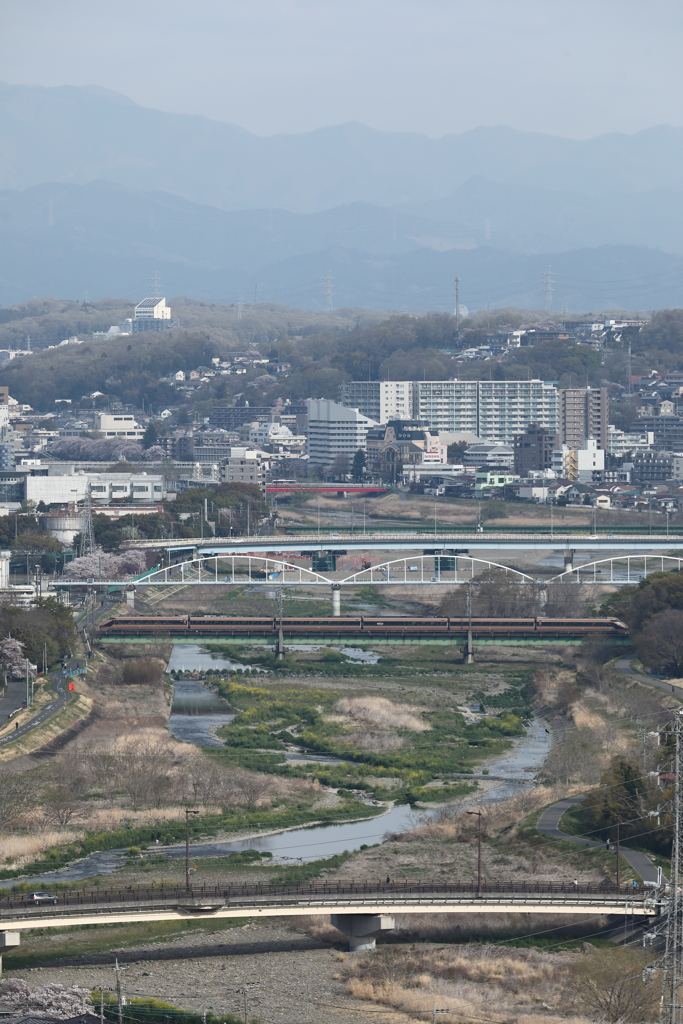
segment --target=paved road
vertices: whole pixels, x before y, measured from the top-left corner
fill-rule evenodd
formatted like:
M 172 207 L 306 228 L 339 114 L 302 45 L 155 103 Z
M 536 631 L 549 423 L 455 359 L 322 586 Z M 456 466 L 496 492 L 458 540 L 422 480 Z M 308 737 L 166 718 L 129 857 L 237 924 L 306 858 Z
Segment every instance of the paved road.
M 560 839 L 586 846 L 590 846 L 605 849 L 605 843 L 562 832 L 558 826 L 563 815 L 568 809 L 585 800 L 585 793 L 563 800 L 546 809 L 540 816 L 537 826 L 538 831 L 553 838 Z M 621 844 L 621 854 L 624 858 L 645 881 L 656 881 L 658 873 L 657 868 L 647 855 L 631 850 Z
M 57 698 L 44 706 L 38 715 L 29 722 L 14 729 L 4 737 L 0 738 L 0 745 L 4 745 L 28 733 L 45 722 L 50 717 L 58 712 L 69 700 L 71 695 L 65 688 L 65 678 L 60 672 L 49 674 L 57 694 Z M 14 707 L 21 707 L 21 700 L 25 698 L 25 683 L 20 683 L 23 688 L 21 699 Z
M 635 672 L 630 668 L 630 658 L 624 658 L 615 662 L 615 668 L 619 673 L 647 684 L 668 693 L 676 693 L 681 697 L 683 694 L 683 687 L 677 684 L 673 685 L 669 682 L 661 681 L 645 675 Z

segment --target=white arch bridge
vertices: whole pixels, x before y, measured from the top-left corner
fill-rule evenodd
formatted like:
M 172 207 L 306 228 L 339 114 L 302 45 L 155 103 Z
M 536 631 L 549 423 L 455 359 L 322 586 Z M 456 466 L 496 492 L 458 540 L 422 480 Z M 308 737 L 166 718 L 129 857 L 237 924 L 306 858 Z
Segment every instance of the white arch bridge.
M 258 585 L 295 586 L 321 586 L 339 588 L 344 586 L 439 585 L 452 587 L 473 582 L 483 582 L 493 573 L 512 582 L 542 586 L 560 583 L 618 586 L 637 583 L 651 573 L 681 570 L 683 557 L 654 554 L 621 555 L 576 566 L 566 562 L 565 570 L 554 576 L 534 577 L 510 566 L 467 555 L 439 553 L 398 558 L 372 565 L 366 563 L 350 572 L 331 566 L 324 570 L 313 570 L 302 564 L 282 558 L 249 554 L 201 555 L 165 567 L 161 567 L 127 580 L 110 580 L 93 578 L 77 580 L 61 579 L 55 584 L 59 588 L 125 588 Z

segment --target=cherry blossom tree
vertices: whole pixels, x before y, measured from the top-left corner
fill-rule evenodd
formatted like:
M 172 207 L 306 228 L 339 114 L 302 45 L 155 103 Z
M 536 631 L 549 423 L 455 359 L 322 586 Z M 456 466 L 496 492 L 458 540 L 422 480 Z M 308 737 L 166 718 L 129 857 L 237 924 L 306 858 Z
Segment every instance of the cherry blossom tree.
M 104 552 L 101 548 L 97 548 L 92 554 L 75 559 L 66 566 L 64 578 L 76 580 L 101 579 L 120 579 L 126 576 L 140 574 L 146 567 L 146 558 L 144 552 L 134 549 L 118 554 Z
M 0 1002 L 17 1010 L 27 1013 L 46 1015 L 58 1020 L 66 1020 L 89 1012 L 93 1013 L 89 990 L 75 986 L 68 988 L 58 983 L 51 983 L 31 989 L 27 982 L 21 979 L 10 978 L 0 980 Z

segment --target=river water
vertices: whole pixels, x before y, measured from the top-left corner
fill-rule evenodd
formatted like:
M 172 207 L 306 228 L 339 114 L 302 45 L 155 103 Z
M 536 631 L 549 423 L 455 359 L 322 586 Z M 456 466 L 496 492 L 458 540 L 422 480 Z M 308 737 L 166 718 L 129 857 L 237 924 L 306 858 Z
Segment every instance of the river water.
M 387 812 L 362 821 L 306 827 L 237 841 L 191 843 L 193 857 L 221 857 L 251 849 L 272 854 L 272 863 L 306 862 L 357 849 L 363 844 L 370 845 L 381 842 L 387 833 L 406 831 L 435 812 L 427 810 L 417 811 L 407 804 L 395 806 Z M 496 783 L 485 791 L 467 800 L 463 805 L 479 806 L 508 798 L 533 783 L 534 773 L 540 768 L 550 749 L 550 737 L 543 721 L 535 718 L 526 729 L 526 736 L 517 741 L 514 750 L 489 764 L 489 773 Z M 174 736 L 187 742 L 216 747 L 223 746 L 214 734 L 216 728 L 235 718 L 231 707 L 196 680 L 178 680 L 174 685 L 174 698 L 169 727 Z M 75 881 L 112 873 L 127 859 L 124 849 L 93 854 L 64 869 L 23 880 L 37 884 L 54 880 Z M 162 849 L 171 860 L 185 857 L 184 843 Z M 220 662 L 196 648 L 197 654 L 208 658 L 210 667 L 223 667 Z M 196 667 L 183 651 L 182 657 L 186 670 Z M 16 879 L 0 881 L 1 889 L 17 884 Z M 486 781 L 487 777 L 477 774 L 475 778 Z

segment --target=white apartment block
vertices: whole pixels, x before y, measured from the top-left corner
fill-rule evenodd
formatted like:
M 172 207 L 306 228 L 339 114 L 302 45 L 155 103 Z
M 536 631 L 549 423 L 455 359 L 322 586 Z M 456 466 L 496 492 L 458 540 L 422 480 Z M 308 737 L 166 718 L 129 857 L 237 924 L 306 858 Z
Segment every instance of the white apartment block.
M 352 381 L 343 383 L 341 391 L 341 404 L 346 407 L 355 408 L 365 416 L 383 425 L 391 420 L 408 420 L 413 418 L 413 399 L 414 383 L 410 381 Z
M 559 425 L 559 392 L 555 387 L 540 380 L 514 381 L 484 381 L 451 379 L 444 381 L 355 381 L 342 384 L 342 405 L 357 409 L 364 415 L 383 423 L 393 419 L 419 419 L 428 421 L 431 432 L 469 432 L 487 440 L 513 443 L 515 436 L 526 431 L 530 423 L 537 423 L 557 434 Z
M 443 431 L 470 432 L 482 436 L 478 428 L 478 382 L 453 379 L 448 381 L 422 381 L 414 382 L 414 398 L 413 402 L 414 418 L 428 421 L 432 432 Z
M 478 421 L 477 434 L 487 439 L 513 443 L 516 435 L 525 433 L 530 423 L 535 423 L 556 434 L 559 430 L 559 392 L 555 387 L 540 380 L 523 381 L 478 381 Z
M 358 449 L 365 450 L 367 431 L 378 425 L 376 421 L 364 415 L 355 408 L 350 408 L 330 400 L 317 400 L 309 399 L 307 403 L 308 419 L 308 430 L 307 451 L 311 463 L 324 465 L 332 462 L 337 454 L 346 453 L 351 460 Z

